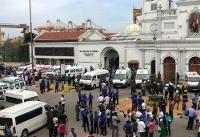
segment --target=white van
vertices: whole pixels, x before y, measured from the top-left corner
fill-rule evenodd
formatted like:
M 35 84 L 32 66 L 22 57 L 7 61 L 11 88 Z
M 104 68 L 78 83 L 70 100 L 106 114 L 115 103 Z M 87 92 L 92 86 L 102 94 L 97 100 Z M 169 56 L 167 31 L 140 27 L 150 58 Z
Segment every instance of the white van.
M 185 81 L 189 91 L 196 91 L 200 90 L 199 88 L 200 76 L 197 72 L 186 72 L 185 79 Z
M 18 67 L 16 71 L 17 76 L 23 75 L 23 73 L 25 73 L 28 68 L 27 66 L 20 66 L 22 67 Z
M 0 83 L 5 84 L 7 85 L 9 89 L 26 89 L 27 88 L 24 80 L 22 77 L 18 77 L 8 76 L 10 77 L 6 77 L 1 80 Z
M 13 90 L 8 90 L 4 93 L 3 98 L 3 100 L 0 100 L 0 108 L 1 110 L 15 105 L 21 103 L 23 103 L 29 101 L 38 101 L 39 99 L 38 94 L 36 92 L 32 91 L 25 90 L 19 89 L 15 89 Z
M 80 85 L 86 87 L 92 88 L 94 89 L 99 86 L 99 82 L 102 76 L 103 77 L 107 80 L 105 81 L 109 81 L 110 75 L 108 70 L 104 69 L 97 69 L 97 70 L 90 72 L 85 73 L 80 80 Z
M 27 137 L 29 133 L 30 133 L 42 127 L 47 124 L 47 118 L 46 111 L 48 110 L 49 106 L 49 105 L 43 102 L 37 101 L 30 101 L 28 102 L 19 104 L 9 108 L 0 111 L 0 136 L 4 136 L 4 132 L 5 124 L 10 124 L 11 126 L 11 132 L 12 132 L 14 137 Z
M 113 82 L 113 86 L 118 87 L 118 86 L 123 87 L 128 87 L 129 84 L 130 86 L 131 80 L 131 69 L 129 68 L 125 69 L 119 69 L 115 72 L 113 81 L 111 82 Z
M 84 70 L 83 67 L 79 66 L 67 66 L 65 72 L 65 73 L 67 77 L 70 73 L 71 78 L 74 74 L 76 78 L 77 75 L 83 75 Z
M 149 73 L 147 69 L 138 69 L 136 73 L 135 80 L 137 88 L 139 85 L 139 88 L 143 80 L 145 81 L 149 79 Z
M 60 73 L 60 66 L 52 66 L 54 67 L 49 67 L 45 72 L 45 74 L 47 77 L 59 75 Z

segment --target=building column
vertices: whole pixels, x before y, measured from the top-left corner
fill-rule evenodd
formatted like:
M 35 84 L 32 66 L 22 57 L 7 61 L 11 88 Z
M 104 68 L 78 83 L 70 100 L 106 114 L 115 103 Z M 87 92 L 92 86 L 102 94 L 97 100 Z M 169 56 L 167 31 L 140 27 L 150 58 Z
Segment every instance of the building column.
M 156 58 L 155 56 L 156 60 L 155 58 L 156 62 L 156 75 L 157 75 L 159 71 L 161 74 L 161 51 L 157 49 L 156 49 L 155 53 L 156 51 Z
M 144 49 L 140 50 L 142 51 L 142 65 L 141 63 L 143 69 L 144 67 L 145 69 L 145 50 Z
M 124 67 L 127 68 L 128 68 L 127 55 L 127 50 L 125 46 L 124 51 Z
M 178 51 L 178 56 L 176 64 L 177 66 L 176 73 L 177 71 L 180 75 L 181 71 L 182 67 L 181 69 L 182 63 L 181 52 L 182 51 L 178 49 L 177 53 Z
M 188 63 L 186 57 L 186 50 L 184 49 L 182 53 L 182 58 L 183 62 L 182 63 L 182 75 L 184 76 L 186 71 L 188 71 Z

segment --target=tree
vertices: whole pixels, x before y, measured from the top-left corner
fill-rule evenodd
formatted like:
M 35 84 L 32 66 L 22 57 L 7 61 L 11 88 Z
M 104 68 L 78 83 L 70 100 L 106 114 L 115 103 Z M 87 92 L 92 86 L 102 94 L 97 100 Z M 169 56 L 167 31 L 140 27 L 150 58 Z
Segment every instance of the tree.
M 24 43 L 30 43 L 31 41 L 31 32 L 27 33 L 24 35 Z M 34 41 L 34 39 L 37 35 L 33 33 L 32 34 L 32 38 Z

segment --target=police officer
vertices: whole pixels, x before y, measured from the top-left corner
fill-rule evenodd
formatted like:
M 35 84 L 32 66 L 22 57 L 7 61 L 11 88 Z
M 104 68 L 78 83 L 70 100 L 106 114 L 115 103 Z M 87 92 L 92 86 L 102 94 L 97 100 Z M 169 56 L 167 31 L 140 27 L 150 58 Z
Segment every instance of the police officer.
M 99 117 L 97 113 L 97 111 L 95 111 L 94 114 L 94 133 L 97 133 L 98 135 L 99 131 Z
M 91 130 L 93 134 L 94 128 L 94 119 L 92 110 L 90 110 L 89 114 L 90 128 L 90 132 Z
M 93 96 L 90 92 L 88 99 L 89 104 L 89 108 L 92 109 L 93 97 Z
M 84 109 L 81 113 L 83 122 L 84 131 L 86 132 L 86 126 L 88 131 L 89 131 L 89 126 L 88 115 L 88 111 L 85 107 Z

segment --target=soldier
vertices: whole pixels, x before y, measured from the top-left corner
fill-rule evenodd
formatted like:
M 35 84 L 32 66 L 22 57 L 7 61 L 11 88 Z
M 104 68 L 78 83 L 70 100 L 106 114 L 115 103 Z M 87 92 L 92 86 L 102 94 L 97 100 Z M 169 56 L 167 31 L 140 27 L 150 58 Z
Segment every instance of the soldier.
M 81 120 L 79 119 L 80 111 L 80 106 L 78 101 L 75 107 L 76 117 L 76 121 L 77 121 Z

